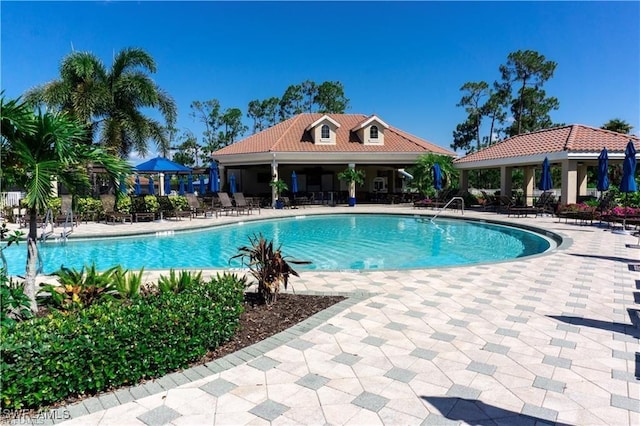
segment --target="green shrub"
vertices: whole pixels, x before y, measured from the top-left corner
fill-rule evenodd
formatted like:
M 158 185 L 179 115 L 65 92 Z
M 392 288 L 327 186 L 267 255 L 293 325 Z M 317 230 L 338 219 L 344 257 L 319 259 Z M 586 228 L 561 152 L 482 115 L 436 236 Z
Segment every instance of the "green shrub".
M 144 202 L 146 210 L 146 212 L 154 213 L 159 211 L 160 206 L 157 197 L 153 195 L 148 195 L 144 196 Z
M 123 269 L 119 266 L 113 271 L 113 279 L 114 285 L 121 297 L 128 299 L 133 299 L 139 297 L 142 284 L 142 276 L 144 271 L 143 267 L 137 274 Z
M 115 210 L 119 212 L 128 214 L 131 213 L 132 203 L 131 197 L 130 197 L 126 195 L 122 194 L 117 197 L 116 206 Z
M 17 321 L 27 319 L 32 317 L 29 298 L 24 293 L 24 283 L 15 282 L 7 276 L 6 269 L 0 267 L 0 327 L 10 327 L 16 324 Z
M 176 294 L 201 283 L 202 281 L 202 272 L 194 273 L 190 271 L 182 270 L 177 277 L 174 269 L 170 269 L 168 277 L 160 275 L 158 282 L 158 288 L 161 293 L 172 293 Z
M 243 293 L 246 282 L 233 275 L 219 275 L 208 282 L 202 282 L 178 294 L 166 293 L 132 300 L 126 303 L 116 300 L 108 300 L 68 314 L 54 312 L 48 316 L 21 322 L 14 327 L 0 329 L 1 367 L 3 384 L 0 397 L 2 407 L 11 409 L 36 408 L 59 401 L 71 396 L 91 394 L 108 389 L 164 375 L 174 370 L 186 367 L 231 337 L 237 328 L 242 310 Z
M 187 199 L 185 196 L 177 195 L 172 195 L 168 197 L 174 209 L 181 211 L 184 211 L 189 210 L 189 204 Z
M 77 213 L 82 217 L 87 218 L 95 218 L 96 214 L 100 213 L 103 209 L 102 204 L 100 200 L 89 197 L 83 197 L 81 198 L 77 198 L 76 201 L 77 202 L 76 209 Z

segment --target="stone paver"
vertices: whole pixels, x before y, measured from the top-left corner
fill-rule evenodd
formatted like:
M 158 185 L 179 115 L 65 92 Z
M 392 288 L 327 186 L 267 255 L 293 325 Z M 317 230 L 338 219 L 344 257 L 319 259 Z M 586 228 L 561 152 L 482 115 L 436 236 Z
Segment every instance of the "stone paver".
M 635 376 L 640 333 L 638 318 L 629 317 L 637 307 L 640 273 L 628 265 L 638 263 L 640 251 L 625 246 L 637 243 L 637 237 L 614 234 L 604 227 L 559 222 L 553 217 L 508 218 L 504 215 L 465 211 L 464 218 L 501 221 L 538 227 L 562 236 L 565 242 L 551 253 L 502 263 L 422 270 L 306 271 L 292 281 L 297 293 L 353 295 L 343 304 L 322 313 L 286 332 L 232 355 L 200 367 L 172 373 L 147 385 L 117 390 L 68 407 L 69 425 L 150 424 L 381 424 L 549 424 L 553 423 L 634 425 L 640 423 L 640 382 Z M 74 233 L 76 237 L 156 231 L 256 219 L 251 217 L 115 225 L 81 224 Z M 356 211 L 420 214 L 434 213 L 401 206 L 358 206 Z M 303 214 L 353 212 L 346 207 L 321 208 L 306 208 Z M 259 218 L 299 215 L 301 211 L 275 211 L 264 209 Z M 145 280 L 155 280 L 161 271 L 145 271 Z M 441 217 L 460 217 L 459 213 L 443 212 Z

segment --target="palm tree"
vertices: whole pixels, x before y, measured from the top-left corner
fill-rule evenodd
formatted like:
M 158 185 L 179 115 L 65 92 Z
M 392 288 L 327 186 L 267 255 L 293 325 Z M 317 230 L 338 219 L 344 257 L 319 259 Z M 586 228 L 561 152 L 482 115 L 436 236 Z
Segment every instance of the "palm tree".
M 91 163 L 102 165 L 114 184 L 119 177 L 130 172 L 131 168 L 124 160 L 109 154 L 99 147 L 84 144 L 86 135 L 84 127 L 62 112 L 29 112 L 28 108 L 18 100 L 5 102 L 4 95 L 0 99 L 0 120 L 3 124 L 2 135 L 8 152 L 2 159 L 2 169 L 13 175 L 17 185 L 26 189 L 25 201 L 29 219 L 29 230 L 27 238 L 27 261 L 25 279 L 25 294 L 31 299 L 31 309 L 35 312 L 37 308 L 35 300 L 38 250 L 37 245 L 37 213 L 45 211 L 53 196 L 51 190 L 53 182 L 61 182 L 73 195 L 90 184 L 86 164 Z
M 440 155 L 429 153 L 420 156 L 409 170 L 409 172 L 415 178 L 411 181 L 411 185 L 424 195 L 432 194 L 436 192 L 433 188 L 433 164 L 438 163 L 441 169 L 443 180 L 443 186 L 448 187 L 454 185 L 457 175 L 457 171 L 453 165 L 453 158 L 445 155 Z
M 87 52 L 73 52 L 63 59 L 60 69 L 60 79 L 32 89 L 26 95 L 26 100 L 35 105 L 44 105 L 66 111 L 86 126 L 88 142 L 93 142 L 94 138 L 103 146 L 125 158 L 133 149 L 141 155 L 147 154 L 149 139 L 154 140 L 160 148 L 169 144 L 166 126 L 171 126 L 175 123 L 177 109 L 174 100 L 151 79 L 147 73 L 156 73 L 156 64 L 152 57 L 142 49 L 128 48 L 117 53 L 110 69 L 106 69 L 102 63 L 94 54 Z M 142 108 L 158 108 L 167 125 L 143 115 Z

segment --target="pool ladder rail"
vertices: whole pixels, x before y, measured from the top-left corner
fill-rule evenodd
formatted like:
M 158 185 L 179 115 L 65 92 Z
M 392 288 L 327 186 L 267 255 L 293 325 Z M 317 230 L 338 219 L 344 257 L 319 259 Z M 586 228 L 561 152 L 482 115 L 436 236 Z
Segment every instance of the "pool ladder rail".
M 445 204 L 430 220 L 432 222 L 450 205 L 455 201 L 460 201 L 461 203 L 461 214 L 464 215 L 464 200 L 462 197 L 456 196 L 458 197 L 454 197 Z

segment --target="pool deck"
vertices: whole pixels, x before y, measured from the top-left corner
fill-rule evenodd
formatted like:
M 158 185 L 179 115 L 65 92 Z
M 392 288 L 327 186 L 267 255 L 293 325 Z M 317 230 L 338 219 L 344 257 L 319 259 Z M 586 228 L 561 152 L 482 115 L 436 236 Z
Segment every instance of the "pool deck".
M 216 361 L 139 385 L 107 393 L 52 411 L 45 420 L 68 418 L 67 425 L 182 425 L 265 424 L 362 425 L 503 424 L 640 425 L 640 306 L 640 251 L 637 237 L 616 234 L 603 227 L 560 222 L 554 217 L 511 217 L 490 213 L 467 211 L 442 213 L 443 217 L 470 217 L 536 226 L 563 236 L 565 243 L 548 254 L 501 263 L 449 268 L 360 272 L 305 272 L 291 282 L 298 293 L 346 294 L 350 298 L 267 340 Z M 237 216 L 217 218 L 112 225 L 83 223 L 74 232 L 74 237 L 174 230 L 238 220 Z M 399 206 L 358 205 L 355 209 L 322 207 L 293 210 L 264 210 L 250 219 L 319 213 L 369 212 L 432 215 L 435 211 Z

